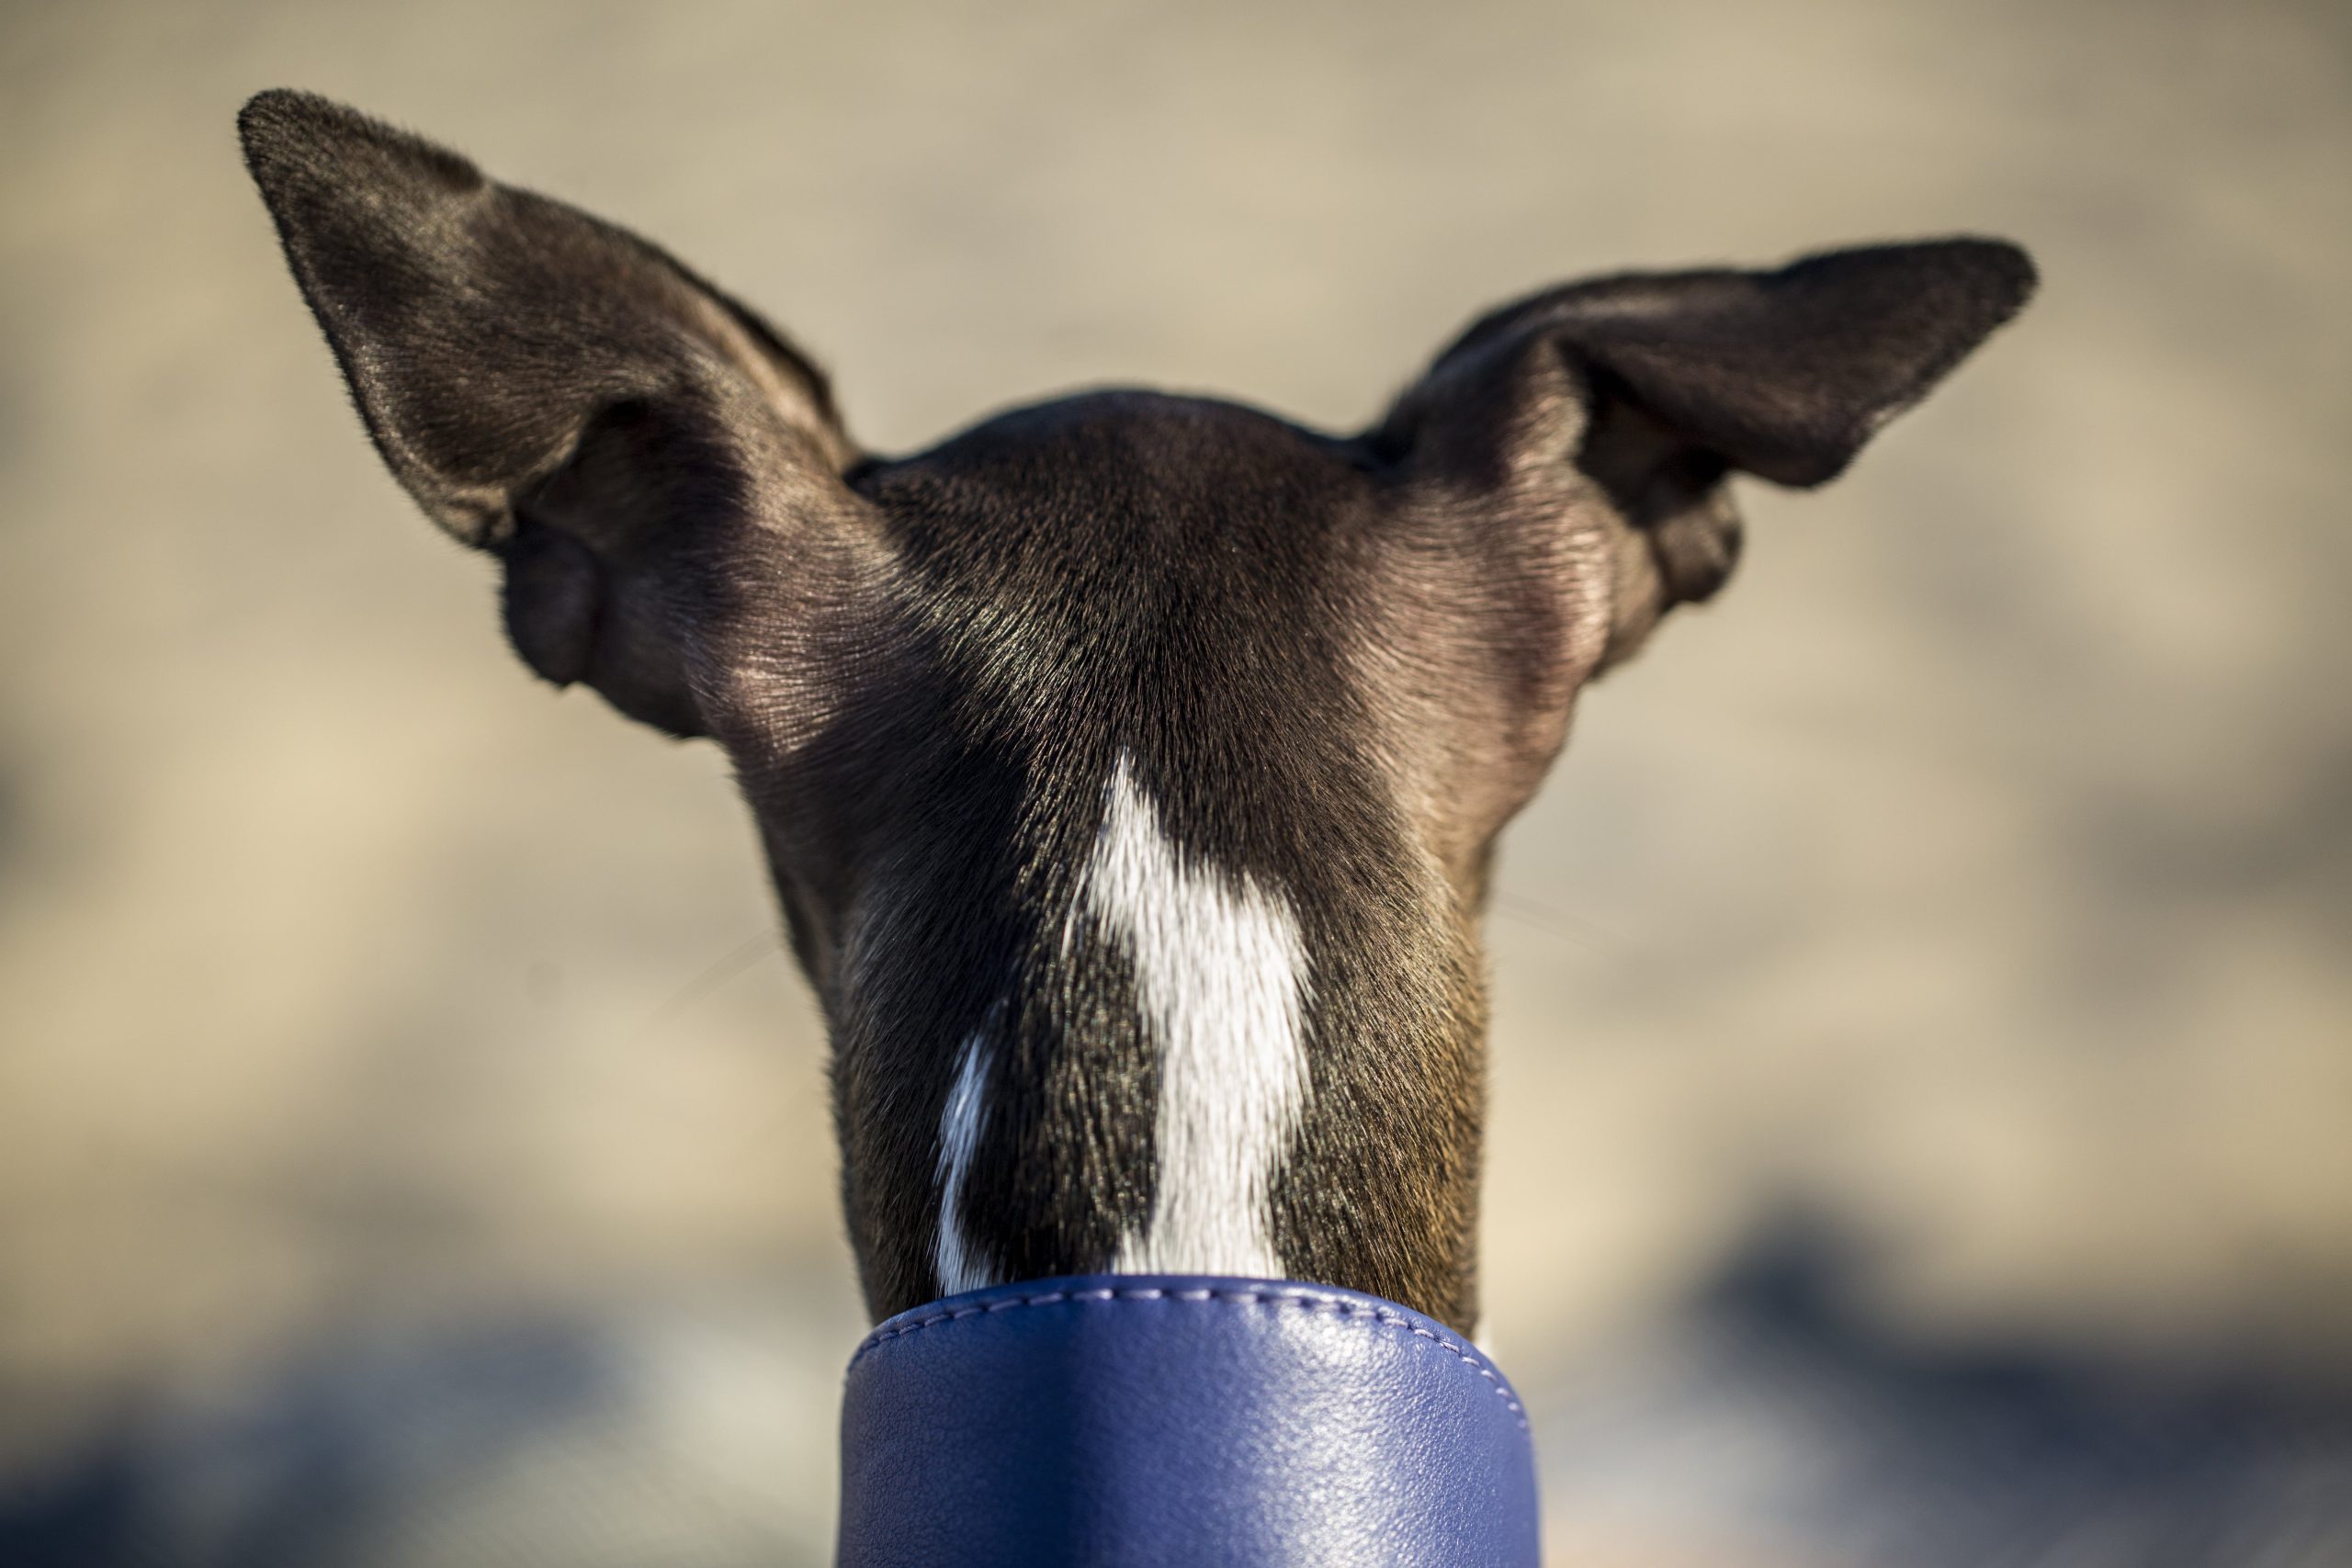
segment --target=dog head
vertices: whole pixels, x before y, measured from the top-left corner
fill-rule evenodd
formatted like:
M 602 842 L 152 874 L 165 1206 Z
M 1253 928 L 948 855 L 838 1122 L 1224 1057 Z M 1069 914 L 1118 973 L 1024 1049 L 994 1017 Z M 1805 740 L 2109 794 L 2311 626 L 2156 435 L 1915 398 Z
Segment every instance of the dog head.
M 431 518 L 500 563 L 507 635 L 540 676 L 590 685 L 628 716 L 726 748 L 757 818 L 794 945 L 829 1019 L 847 1210 L 871 1308 L 882 1314 L 984 1282 L 1107 1269 L 1306 1278 L 1373 1292 L 1465 1327 L 1476 1314 L 1474 1239 L 1485 1019 L 1476 928 L 1491 844 L 1561 747 L 1578 689 L 1635 649 L 1674 606 L 1713 595 L 1739 554 L 1734 471 L 1799 488 L 1824 482 L 2025 301 L 2034 275 L 2015 246 L 1970 238 L 1830 253 L 1772 270 L 1623 275 L 1544 291 L 1476 321 L 1362 434 L 1328 435 L 1236 404 L 1132 391 L 1076 396 L 1002 414 L 908 457 L 868 457 L 844 432 L 824 375 L 759 317 L 653 246 L 566 206 L 489 181 L 457 155 L 310 96 L 271 92 L 245 108 L 243 144 L 292 265 L 386 464 Z

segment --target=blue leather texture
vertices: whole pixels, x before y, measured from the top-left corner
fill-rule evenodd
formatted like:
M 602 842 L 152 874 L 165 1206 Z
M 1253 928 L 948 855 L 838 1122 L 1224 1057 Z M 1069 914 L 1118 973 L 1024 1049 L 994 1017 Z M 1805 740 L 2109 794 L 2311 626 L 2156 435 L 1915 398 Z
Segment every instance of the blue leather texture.
M 933 1565 L 1376 1564 L 1513 1568 L 1539 1562 L 1538 1500 L 1532 1450 L 1521 1403 L 1499 1371 L 1455 1332 L 1399 1304 L 1347 1290 L 1301 1283 L 1204 1277 L 1099 1276 L 1025 1282 L 961 1294 L 888 1319 L 851 1359 L 842 1416 L 842 1499 L 837 1562 L 844 1568 L 929 1568 Z

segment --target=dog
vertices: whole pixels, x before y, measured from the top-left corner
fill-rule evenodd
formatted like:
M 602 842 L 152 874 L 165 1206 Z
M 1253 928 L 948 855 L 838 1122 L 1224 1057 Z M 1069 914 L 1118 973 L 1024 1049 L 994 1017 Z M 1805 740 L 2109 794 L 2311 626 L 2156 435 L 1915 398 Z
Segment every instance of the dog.
M 505 631 L 525 664 L 558 686 L 583 682 L 630 718 L 724 747 L 757 821 L 793 947 L 828 1022 L 844 1204 L 867 1307 L 878 1318 L 978 1286 L 1088 1272 L 1234 1275 L 1340 1285 L 1474 1332 L 1486 1016 L 1478 925 L 1495 840 L 1563 747 L 1578 692 L 1635 652 L 1671 610 L 1714 595 L 1740 554 L 1733 473 L 1803 489 L 1825 483 L 2029 299 L 2036 273 L 2017 245 L 1972 237 L 1826 252 L 1772 269 L 1622 274 L 1544 289 L 1476 319 L 1361 434 L 1325 434 L 1236 403 L 1136 390 L 1087 392 L 1000 414 L 911 457 L 874 457 L 852 440 L 817 364 L 753 312 L 653 245 L 559 202 L 492 182 L 455 153 L 312 96 L 275 90 L 243 108 L 243 145 L 294 272 L 386 466 L 432 520 L 500 565 Z

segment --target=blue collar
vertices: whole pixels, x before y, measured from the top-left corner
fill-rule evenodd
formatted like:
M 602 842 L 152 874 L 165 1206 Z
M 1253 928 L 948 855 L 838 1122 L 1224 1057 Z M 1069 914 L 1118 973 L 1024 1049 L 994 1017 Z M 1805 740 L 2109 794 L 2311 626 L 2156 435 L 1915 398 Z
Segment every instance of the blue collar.
M 863 1342 L 849 1365 L 842 1421 L 842 1493 L 838 1562 L 845 1568 L 942 1564 L 1398 1563 L 1514 1568 L 1539 1562 L 1537 1488 L 1526 1419 L 1515 1392 L 1484 1356 L 1447 1327 L 1392 1302 L 1333 1287 L 1226 1278 L 1095 1275 L 1000 1286 L 951 1297 L 888 1319 Z

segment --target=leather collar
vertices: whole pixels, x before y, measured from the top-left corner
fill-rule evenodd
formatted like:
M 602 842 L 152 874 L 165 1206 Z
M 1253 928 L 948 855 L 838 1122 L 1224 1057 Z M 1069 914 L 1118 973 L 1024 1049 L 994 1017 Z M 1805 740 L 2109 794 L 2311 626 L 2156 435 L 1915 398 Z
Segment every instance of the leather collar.
M 1539 1562 L 1537 1487 L 1526 1418 L 1515 1392 L 1481 1353 L 1444 1325 L 1392 1302 L 1329 1286 L 1213 1277 L 1085 1276 L 990 1288 L 949 1298 L 888 1319 L 860 1347 L 850 1363 L 843 1411 L 840 1562 L 845 1568 L 941 1564 L 1390 1563 L 1512 1568 Z

